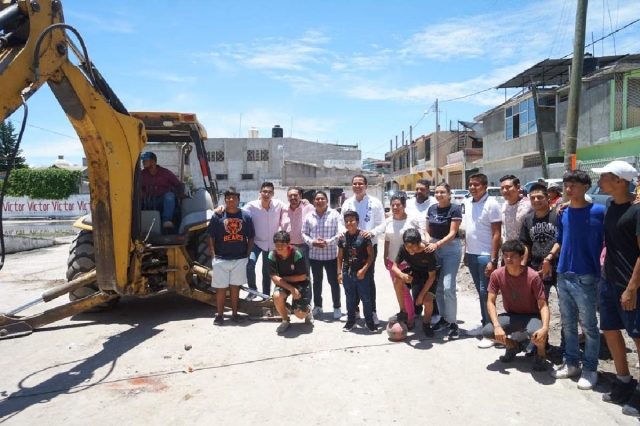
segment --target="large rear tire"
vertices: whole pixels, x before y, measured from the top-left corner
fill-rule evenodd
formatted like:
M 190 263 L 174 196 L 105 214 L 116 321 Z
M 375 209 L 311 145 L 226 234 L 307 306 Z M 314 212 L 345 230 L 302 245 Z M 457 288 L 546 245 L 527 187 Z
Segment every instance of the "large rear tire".
M 206 234 L 203 232 L 197 236 L 196 245 L 196 261 L 200 264 L 209 268 L 212 268 L 212 260 L 209 248 Z M 196 285 L 199 289 L 207 290 L 211 288 L 211 283 L 207 281 L 198 278 Z
M 71 244 L 67 263 L 68 267 L 66 276 L 68 281 L 75 279 L 81 274 L 89 272 L 95 269 L 95 253 L 93 235 L 91 231 L 81 230 Z M 92 284 L 80 288 L 69 293 L 69 300 L 74 301 L 86 297 L 99 291 L 97 284 Z M 98 312 L 115 308 L 118 305 L 120 298 L 118 297 L 84 312 Z

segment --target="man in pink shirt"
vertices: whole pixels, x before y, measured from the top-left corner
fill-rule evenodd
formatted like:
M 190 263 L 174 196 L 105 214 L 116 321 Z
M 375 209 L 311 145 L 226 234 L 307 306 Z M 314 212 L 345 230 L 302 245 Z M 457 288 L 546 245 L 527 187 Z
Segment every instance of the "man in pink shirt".
M 304 220 L 308 214 L 314 211 L 314 206 L 309 203 L 303 202 L 302 198 L 303 192 L 301 188 L 295 187 L 289 187 L 287 191 L 287 197 L 290 204 L 282 209 L 280 224 L 280 230 L 286 231 L 290 236 L 290 244 L 301 252 L 304 256 L 308 276 L 310 273 L 309 252 L 309 248 L 304 242 L 302 235 L 302 227 Z M 311 292 L 309 297 L 311 301 Z
M 175 206 L 175 190 L 181 199 L 185 197 L 184 190 L 184 186 L 171 171 L 161 166 L 157 165 L 157 156 L 152 152 L 144 152 L 141 157 L 143 164 L 143 169 L 141 175 L 141 185 L 143 201 L 142 210 L 158 210 L 161 214 L 163 228 L 168 229 L 173 228 L 173 218 Z

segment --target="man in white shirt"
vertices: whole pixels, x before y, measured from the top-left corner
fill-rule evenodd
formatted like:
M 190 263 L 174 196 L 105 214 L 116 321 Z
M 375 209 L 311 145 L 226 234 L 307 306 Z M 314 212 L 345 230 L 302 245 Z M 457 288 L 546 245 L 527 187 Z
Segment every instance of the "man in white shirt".
M 469 181 L 469 190 L 472 196 L 464 201 L 464 210 L 463 220 L 466 235 L 465 240 L 466 251 L 465 256 L 465 263 L 469 270 L 479 295 L 482 321 L 481 325 L 466 332 L 470 335 L 481 335 L 483 327 L 488 324 L 490 320 L 487 309 L 489 277 L 498 265 L 498 255 L 501 244 L 501 230 L 502 220 L 500 203 L 487 193 L 488 181 L 486 175 L 478 173 L 470 176 Z M 484 337 L 478 344 L 478 348 L 489 348 L 493 346 L 494 342 Z
M 421 233 L 426 229 L 426 212 L 430 206 L 437 203 L 434 197 L 430 196 L 430 181 L 426 179 L 421 179 L 416 182 L 415 189 L 415 197 L 406 201 L 406 207 L 407 213 L 412 213 L 419 216 L 421 227 Z
M 342 212 L 349 211 L 356 211 L 360 217 L 359 227 L 366 237 L 371 239 L 374 251 L 374 258 L 372 266 L 366 273 L 370 275 L 373 318 L 374 322 L 377 326 L 380 322 L 377 315 L 375 277 L 375 260 L 377 256 L 378 248 L 378 237 L 384 234 L 386 224 L 385 217 L 384 207 L 381 201 L 374 197 L 369 196 L 366 192 L 368 187 L 367 178 L 363 175 L 355 175 L 352 179 L 352 188 L 354 195 L 346 200 L 342 205 Z M 343 218 L 341 216 L 340 233 L 343 234 L 346 230 Z M 356 306 L 359 306 L 360 300 L 356 294 Z
M 247 280 L 250 288 L 257 290 L 255 267 L 259 256 L 262 255 L 262 292 L 266 295 L 270 295 L 271 285 L 271 281 L 268 260 L 269 251 L 276 249 L 273 241 L 273 237 L 280 227 L 281 210 L 286 206 L 281 200 L 273 199 L 274 193 L 274 185 L 270 182 L 265 182 L 261 185 L 260 194 L 260 198 L 247 203 L 242 209 L 250 214 L 253 221 L 255 231 L 254 246 L 247 265 Z M 251 293 L 246 299 L 250 301 L 256 297 Z

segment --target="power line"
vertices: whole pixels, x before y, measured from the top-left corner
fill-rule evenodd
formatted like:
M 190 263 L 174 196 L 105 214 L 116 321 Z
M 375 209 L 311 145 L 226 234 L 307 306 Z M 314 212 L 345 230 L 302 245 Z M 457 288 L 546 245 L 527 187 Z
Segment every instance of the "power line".
M 640 22 L 640 18 L 637 19 L 618 29 L 606 35 L 597 40 L 596 40 L 591 43 L 584 46 L 586 48 L 591 46 L 596 43 L 616 34 L 617 33 L 626 28 L 636 23 Z M 572 53 L 570 53 L 566 55 L 558 59 L 563 59 L 568 57 L 572 55 Z
M 61 133 L 48 129 L 37 126 L 30 124 L 25 124 L 29 127 L 36 128 L 36 129 L 51 133 L 71 139 L 78 141 L 79 139 L 77 136 L 75 137 L 65 134 Z M 8 119 L 8 121 L 11 121 L 17 124 L 21 124 L 23 122 L 11 119 Z

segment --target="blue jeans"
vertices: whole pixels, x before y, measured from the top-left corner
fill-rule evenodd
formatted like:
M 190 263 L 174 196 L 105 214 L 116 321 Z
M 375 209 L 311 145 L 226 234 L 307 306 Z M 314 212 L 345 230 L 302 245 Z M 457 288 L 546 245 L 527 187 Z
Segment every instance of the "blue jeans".
M 310 262 L 313 279 L 313 289 L 314 307 L 322 307 L 323 270 L 326 270 L 327 274 L 327 279 L 331 288 L 333 307 L 335 309 L 341 308 L 341 301 L 340 286 L 337 280 L 337 259 L 327 260 L 317 260 L 311 259 Z
M 443 245 L 436 250 L 435 254 L 438 262 L 441 267 L 438 285 L 436 295 L 437 304 L 441 315 L 450 323 L 455 324 L 457 320 L 457 306 L 456 283 L 457 272 L 459 268 L 462 251 L 460 239 L 456 238 L 448 243 Z
M 466 253 L 466 262 L 477 291 L 479 295 L 482 324 L 484 326 L 488 324 L 490 320 L 487 309 L 488 289 L 489 278 L 485 276 L 484 272 L 487 265 L 490 261 L 490 255 L 477 255 Z
M 142 210 L 156 210 L 160 211 L 162 222 L 172 221 L 174 213 L 175 205 L 175 194 L 171 191 L 169 191 L 162 196 L 154 197 L 145 197 L 142 204 Z
M 592 275 L 580 275 L 572 273 L 560 273 L 558 277 L 558 284 L 559 304 L 565 341 L 564 362 L 569 365 L 578 366 L 580 361 L 578 329 L 579 322 L 585 334 L 585 348 L 583 360 L 583 370 L 597 371 L 600 339 L 596 315 L 597 297 L 597 288 L 598 276 Z
M 267 295 L 270 295 L 271 287 L 271 280 L 269 271 L 268 256 L 269 252 L 261 250 L 258 246 L 254 244 L 252 251 L 247 264 L 247 278 L 248 284 L 251 289 L 257 290 L 256 281 L 256 273 L 255 271 L 258 258 L 262 255 L 262 292 Z
M 347 314 L 347 321 L 355 321 L 355 316 L 357 307 L 356 302 L 356 295 L 358 295 L 363 305 L 364 316 L 366 323 L 373 322 L 373 316 L 371 294 L 371 283 L 369 274 L 365 274 L 364 279 L 360 280 L 357 278 L 355 274 L 349 274 L 345 271 L 343 274 L 343 284 L 346 296 Z

